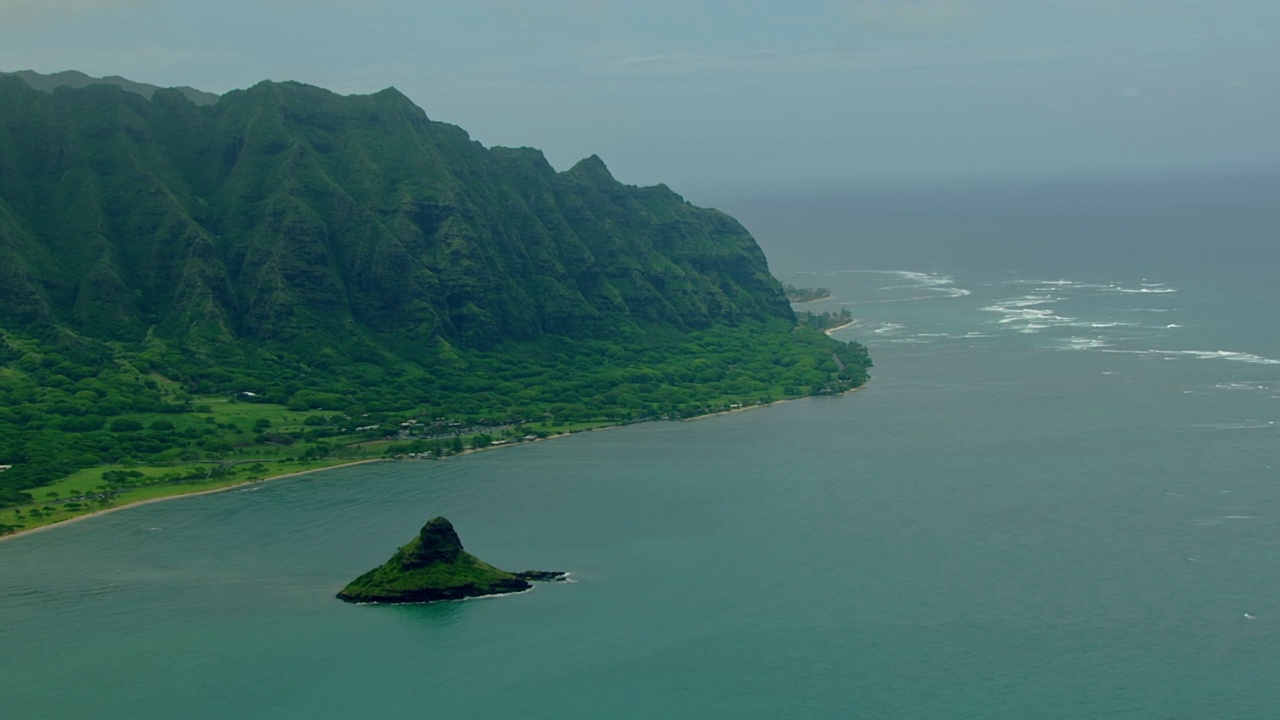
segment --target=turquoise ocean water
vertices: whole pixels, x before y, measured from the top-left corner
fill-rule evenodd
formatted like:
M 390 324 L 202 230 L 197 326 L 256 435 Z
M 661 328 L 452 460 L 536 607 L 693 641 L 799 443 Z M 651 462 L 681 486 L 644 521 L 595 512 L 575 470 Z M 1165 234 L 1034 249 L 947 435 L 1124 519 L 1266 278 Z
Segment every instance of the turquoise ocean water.
M 7 718 L 343 718 L 370 714 L 422 718 L 775 718 L 1260 718 L 1280 716 L 1280 331 L 1274 178 L 1199 179 L 1167 182 L 920 189 L 736 192 L 710 198 L 756 232 L 780 278 L 834 291 L 816 310 L 848 307 L 859 321 L 838 336 L 866 342 L 877 364 L 870 387 L 849 397 L 812 399 L 682 423 L 651 423 L 437 462 L 388 463 L 345 469 L 134 509 L 0 543 L 0 713 Z M 541 586 L 524 595 L 426 606 L 351 606 L 331 597 L 345 582 L 379 562 L 438 513 L 451 518 L 470 551 L 503 568 L 569 569 L 577 583 Z

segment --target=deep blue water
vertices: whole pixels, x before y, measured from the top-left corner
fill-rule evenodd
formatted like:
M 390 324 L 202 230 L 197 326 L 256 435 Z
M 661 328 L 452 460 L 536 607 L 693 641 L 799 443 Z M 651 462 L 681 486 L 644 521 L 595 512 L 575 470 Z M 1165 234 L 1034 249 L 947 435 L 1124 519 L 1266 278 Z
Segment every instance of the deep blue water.
M 914 188 L 779 188 L 691 198 L 731 211 L 757 235 L 781 279 L 833 290 L 814 310 L 848 307 L 859 322 L 838 336 L 867 343 L 877 364 L 870 387 L 851 396 L 805 400 L 688 422 L 645 424 L 444 461 L 363 466 L 134 509 L 0 544 L 0 709 L 14 718 L 315 718 L 375 713 L 408 717 L 1042 718 L 1260 718 L 1280 710 L 1280 354 L 1276 178 L 1209 178 Z M 504 598 L 429 606 L 361 607 L 333 601 L 332 592 L 385 557 L 437 513 L 450 517 L 470 550 L 502 568 L 568 568 L 578 581 Z

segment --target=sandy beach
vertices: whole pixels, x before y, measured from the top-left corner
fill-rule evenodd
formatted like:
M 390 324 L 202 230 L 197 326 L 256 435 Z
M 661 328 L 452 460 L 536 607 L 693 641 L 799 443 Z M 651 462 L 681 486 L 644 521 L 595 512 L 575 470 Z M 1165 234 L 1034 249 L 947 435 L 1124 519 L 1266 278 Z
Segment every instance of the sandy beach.
M 0 536 L 0 542 L 60 527 L 123 510 L 166 501 L 225 492 L 242 488 L 246 486 L 308 474 L 355 466 L 368 463 L 392 461 L 396 458 L 369 458 L 325 467 L 299 471 L 253 480 L 248 480 L 223 487 L 142 500 L 95 511 L 64 520 Z M 468 448 L 457 454 L 441 459 L 446 460 L 452 457 L 459 457 L 479 452 L 517 446 L 525 443 L 510 443 L 482 448 Z M 537 442 L 568 436 L 574 433 L 561 433 L 529 442 Z M 596 431 L 618 427 L 623 425 L 612 425 L 591 429 Z
M 249 485 L 259 484 L 292 477 L 369 463 L 384 462 L 387 458 L 371 458 L 320 468 L 298 471 L 260 479 L 246 481 L 218 488 L 149 499 L 103 509 L 50 524 L 22 530 L 6 535 L 0 536 L 0 542 L 68 525 L 123 510 L 173 500 L 225 492 L 242 488 Z
M 832 328 L 825 330 L 824 333 L 829 336 L 836 332 L 850 327 L 854 325 L 858 322 L 856 319 L 853 319 L 848 322 Z

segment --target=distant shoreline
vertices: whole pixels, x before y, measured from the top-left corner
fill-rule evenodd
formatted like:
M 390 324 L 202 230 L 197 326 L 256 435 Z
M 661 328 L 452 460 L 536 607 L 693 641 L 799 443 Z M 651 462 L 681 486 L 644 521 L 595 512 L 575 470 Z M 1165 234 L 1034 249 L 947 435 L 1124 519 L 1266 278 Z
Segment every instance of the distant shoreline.
M 683 422 L 691 422 L 713 417 L 773 406 L 779 404 L 815 396 L 807 395 L 790 398 L 785 398 L 776 400 L 766 403 L 761 403 L 739 407 L 684 419 Z M 856 393 L 866 386 L 867 382 L 862 385 L 833 394 L 837 397 Z M 833 395 L 826 395 L 829 397 Z
M 16 538 L 64 526 L 119 511 L 167 501 L 225 492 L 276 480 L 370 463 L 394 461 L 398 458 L 381 457 L 360 459 L 328 466 L 297 471 L 240 482 L 221 487 L 140 500 L 97 510 L 55 522 L 6 534 L 0 536 L 0 543 Z M 439 458 L 441 460 L 473 454 L 479 452 L 569 436 L 578 432 L 578 431 L 561 433 L 530 441 L 491 446 L 483 448 L 468 448 L 451 456 Z M 625 423 L 590 429 L 594 431 L 622 427 Z
M 115 512 L 147 505 L 180 499 L 221 493 L 282 479 L 371 463 L 394 461 L 396 458 L 368 458 L 324 467 L 298 471 L 236 483 L 222 487 L 137 501 L 98 510 L 49 524 L 26 529 L 0 536 L 0 543 L 20 537 L 68 525 Z M 801 399 L 807 395 L 742 406 L 687 418 L 680 421 L 688 422 L 760 408 Z M 474 453 L 566 437 L 580 433 L 576 431 L 562 433 L 530 441 L 479 448 L 470 448 L 450 457 L 460 457 Z M 617 423 L 587 430 L 592 432 L 617 428 L 639 423 Z M 839 395 L 857 393 L 865 384 L 839 393 Z M 850 323 L 825 332 L 829 333 L 852 324 Z M 641 422 L 654 422 L 652 419 Z
M 854 325 L 858 322 L 855 318 L 843 324 L 823 331 L 825 335 L 831 336 L 833 333 L 843 329 L 845 329 Z
M 222 487 L 137 501 L 98 510 L 49 524 L 26 529 L 0 536 L 0 543 L 19 537 L 60 527 L 119 511 L 167 501 L 225 492 L 281 479 L 370 463 L 385 462 L 388 458 L 368 458 L 325 467 L 298 471 L 236 483 Z

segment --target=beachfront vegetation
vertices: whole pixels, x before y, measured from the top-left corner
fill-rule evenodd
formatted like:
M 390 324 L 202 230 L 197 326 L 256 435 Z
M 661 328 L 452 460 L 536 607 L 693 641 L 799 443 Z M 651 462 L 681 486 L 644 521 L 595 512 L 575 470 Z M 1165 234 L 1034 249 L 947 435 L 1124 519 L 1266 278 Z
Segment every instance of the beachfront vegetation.
M 796 303 L 805 303 L 825 299 L 831 296 L 831 291 L 827 288 L 817 288 L 799 287 L 789 284 L 784 284 L 784 292 L 789 302 Z
M 128 352 L 86 357 L 29 350 L 2 370 L 7 381 L 0 390 L 0 455 L 14 467 L 0 474 L 0 506 L 31 506 L 40 516 L 137 500 L 142 488 L 227 484 L 293 471 L 299 467 L 373 457 L 419 455 L 438 458 L 480 448 L 605 425 L 656 419 L 676 419 L 803 395 L 839 392 L 864 383 L 869 362 L 861 345 L 833 343 L 814 330 L 779 327 L 724 328 L 623 343 L 549 338 L 496 350 L 461 352 L 459 367 L 429 369 L 408 363 L 358 368 L 285 372 L 279 366 L 267 379 L 195 365 L 143 373 Z
M 797 325 L 823 331 L 847 325 L 853 321 L 853 316 L 847 308 L 842 308 L 837 311 L 826 311 L 819 313 L 804 311 L 796 311 Z

